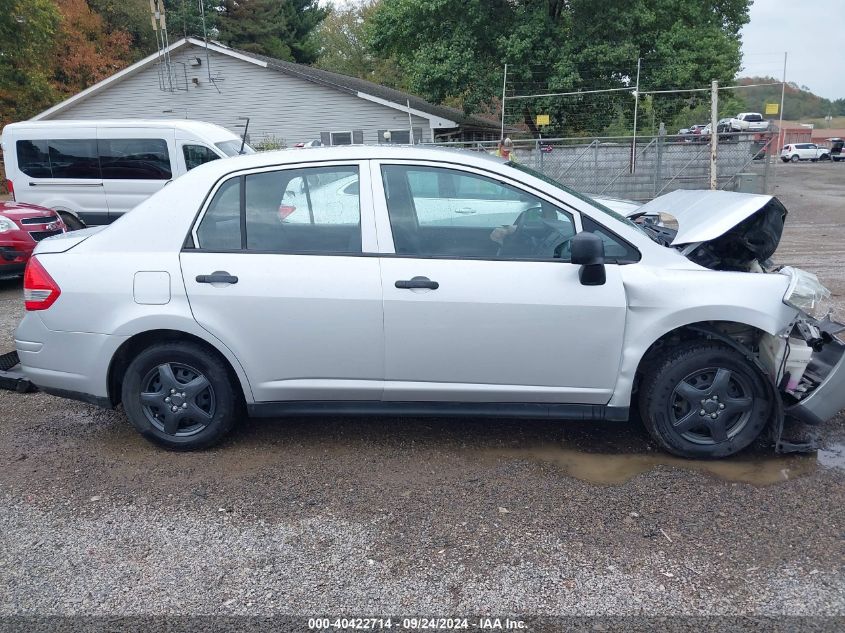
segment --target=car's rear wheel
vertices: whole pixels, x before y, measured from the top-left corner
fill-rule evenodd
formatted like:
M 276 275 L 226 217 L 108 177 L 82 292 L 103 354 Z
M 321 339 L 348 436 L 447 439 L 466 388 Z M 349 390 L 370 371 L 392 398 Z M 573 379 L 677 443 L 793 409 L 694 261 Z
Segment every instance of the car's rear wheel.
M 799 156 L 796 154 L 791 156 L 791 162 L 796 163 L 800 160 Z
M 651 363 L 640 387 L 640 413 L 646 429 L 662 448 L 676 455 L 693 458 L 716 458 L 729 456 L 746 448 L 757 438 L 767 424 L 770 411 L 769 390 L 760 372 L 737 351 L 723 344 L 710 342 L 695 342 L 669 349 Z
M 136 429 L 149 440 L 166 448 L 188 450 L 208 447 L 221 440 L 236 422 L 239 401 L 226 367 L 222 360 L 198 344 L 177 342 L 154 345 L 141 352 L 129 365 L 124 376 L 122 391 L 122 402 L 128 418 Z

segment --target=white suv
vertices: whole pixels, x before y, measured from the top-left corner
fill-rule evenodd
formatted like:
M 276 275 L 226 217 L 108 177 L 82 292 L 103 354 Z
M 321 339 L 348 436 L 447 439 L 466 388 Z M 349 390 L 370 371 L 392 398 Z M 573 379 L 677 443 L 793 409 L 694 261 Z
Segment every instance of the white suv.
M 784 162 L 797 162 L 803 160 L 809 160 L 813 162 L 820 160 L 830 160 L 830 150 L 811 143 L 798 143 L 794 144 L 789 144 L 784 146 L 781 152 L 781 160 Z

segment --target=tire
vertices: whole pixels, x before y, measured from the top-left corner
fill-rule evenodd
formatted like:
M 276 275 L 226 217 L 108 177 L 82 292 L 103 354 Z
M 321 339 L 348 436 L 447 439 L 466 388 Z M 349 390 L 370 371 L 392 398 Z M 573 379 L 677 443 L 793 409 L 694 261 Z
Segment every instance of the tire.
M 822 154 L 818 159 L 820 161 L 827 161 L 831 159 L 830 155 L 825 153 L 826 154 Z
M 789 159 L 787 158 L 781 158 L 782 162 L 787 163 L 789 162 Z
M 73 231 L 82 229 L 86 227 L 81 221 L 71 214 L 63 211 L 59 211 L 58 214 L 62 219 L 69 231 Z
M 798 155 L 796 154 L 790 158 L 791 162 L 795 163 L 799 162 L 800 159 Z
M 166 448 L 180 450 L 194 450 L 208 447 L 220 441 L 233 427 L 240 409 L 240 398 L 234 387 L 226 366 L 223 361 L 203 347 L 195 343 L 170 342 L 154 345 L 141 352 L 129 365 L 124 376 L 122 390 L 122 403 L 130 422 L 147 440 Z M 171 407 L 178 408 L 174 416 Z
M 640 385 L 639 402 L 641 417 L 648 432 L 663 449 L 680 457 L 712 459 L 730 456 L 748 447 L 766 427 L 770 413 L 769 388 L 760 372 L 737 351 L 721 343 L 695 342 L 668 349 L 654 361 Z

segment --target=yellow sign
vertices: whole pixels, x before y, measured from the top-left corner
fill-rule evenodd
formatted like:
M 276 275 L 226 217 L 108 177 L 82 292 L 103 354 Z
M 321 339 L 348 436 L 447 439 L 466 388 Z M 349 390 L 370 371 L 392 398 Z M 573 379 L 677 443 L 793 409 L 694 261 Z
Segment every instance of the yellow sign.
M 539 126 L 550 125 L 550 115 L 546 114 L 540 114 L 536 116 L 536 125 Z
M 777 115 L 779 110 L 779 106 L 776 102 L 771 104 L 765 104 L 765 114 L 770 115 Z

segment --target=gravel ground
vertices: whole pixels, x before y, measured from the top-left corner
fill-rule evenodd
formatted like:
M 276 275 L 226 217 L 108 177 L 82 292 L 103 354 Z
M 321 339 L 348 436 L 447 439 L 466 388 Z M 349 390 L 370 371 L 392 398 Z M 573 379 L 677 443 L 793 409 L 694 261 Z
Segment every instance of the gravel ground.
M 243 422 L 223 446 L 200 453 L 176 454 L 154 448 L 134 433 L 120 411 L 106 411 L 44 395 L 0 392 L 0 615 L 261 615 L 468 614 L 595 615 L 792 615 L 845 616 L 845 418 L 841 415 L 819 431 L 825 448 L 818 456 L 776 457 L 764 451 L 713 464 L 673 459 L 657 451 L 638 425 L 439 419 L 297 419 Z M 840 314 L 845 316 L 845 165 L 806 164 L 774 166 L 774 191 L 792 212 L 777 260 L 817 271 L 832 290 Z M 0 342 L 7 349 L 21 309 L 19 281 L 0 282 Z

